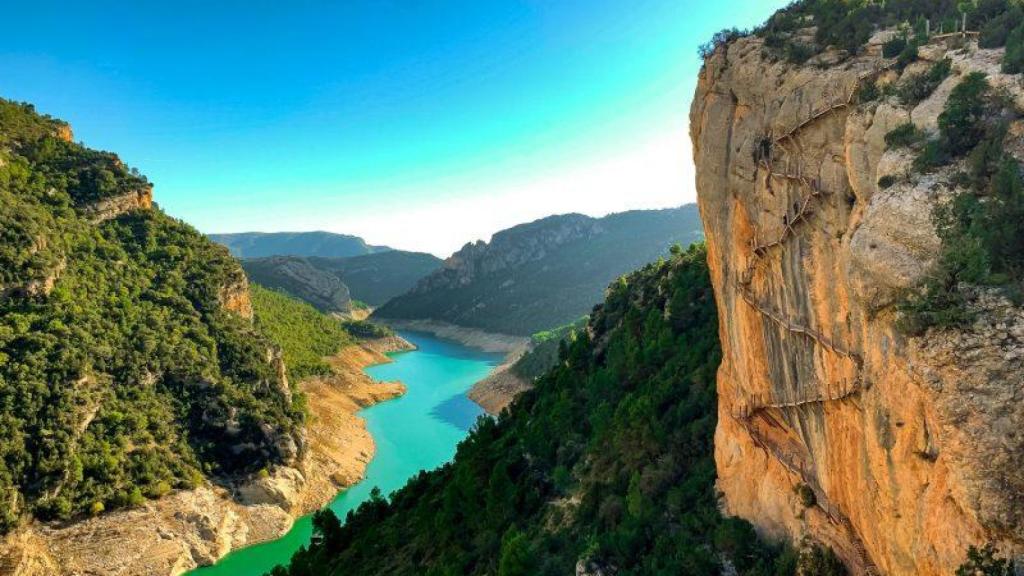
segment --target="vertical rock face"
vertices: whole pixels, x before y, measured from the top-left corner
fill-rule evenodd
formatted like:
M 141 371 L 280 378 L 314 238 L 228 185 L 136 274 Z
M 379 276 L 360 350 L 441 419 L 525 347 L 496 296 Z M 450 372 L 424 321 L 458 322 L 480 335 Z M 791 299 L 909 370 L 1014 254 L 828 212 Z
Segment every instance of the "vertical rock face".
M 231 311 L 248 320 L 252 320 L 254 314 L 249 290 L 248 281 L 244 273 L 239 269 L 233 282 L 227 284 L 222 287 L 218 296 L 219 303 L 226 309 Z
M 152 195 L 152 185 L 147 185 L 117 196 L 113 196 L 83 207 L 84 214 L 94 223 L 99 223 L 116 218 L 126 213 L 136 210 L 146 210 L 151 209 L 153 204 Z
M 883 191 L 875 184 L 882 176 L 907 172 L 909 157 L 885 149 L 884 134 L 908 120 L 932 131 L 951 88 L 970 70 L 986 70 L 993 84 L 1008 86 L 1018 101 L 1022 92 L 992 66 L 1001 52 L 929 46 L 926 58 L 953 58 L 953 76 L 915 109 L 902 108 L 895 99 L 859 104 L 853 96 L 864 79 L 886 82 L 898 79 L 873 45 L 863 56 L 843 61 L 827 51 L 801 67 L 764 58 L 760 38 L 743 38 L 720 49 L 705 62 L 691 111 L 698 194 L 720 314 L 724 358 L 718 375 L 719 407 L 716 458 L 725 511 L 749 519 L 765 534 L 797 540 L 808 535 L 833 547 L 855 573 L 952 574 L 970 545 L 995 541 L 1008 554 L 1024 552 L 1024 402 L 1024 313 L 990 293 L 979 297 L 980 318 L 970 330 L 933 332 L 912 339 L 896 331 L 894 304 L 902 290 L 917 283 L 941 248 L 930 218 L 933 207 L 953 192 L 945 173 L 911 177 Z

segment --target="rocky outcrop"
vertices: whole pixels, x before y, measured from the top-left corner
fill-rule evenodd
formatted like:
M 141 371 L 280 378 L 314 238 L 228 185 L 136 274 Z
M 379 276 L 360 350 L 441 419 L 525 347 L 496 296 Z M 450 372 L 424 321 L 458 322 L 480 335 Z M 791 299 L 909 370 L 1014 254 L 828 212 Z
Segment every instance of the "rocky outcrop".
M 410 291 L 414 294 L 468 285 L 478 278 L 543 258 L 552 250 L 564 244 L 601 233 L 602 227 L 598 220 L 579 214 L 571 214 L 562 216 L 553 216 L 496 233 L 490 243 L 479 241 L 467 244 L 444 262 L 442 269 L 424 278 Z
M 66 142 L 73 142 L 74 139 L 73 130 L 70 124 L 62 123 L 57 125 L 55 133 L 55 137 Z
M 254 315 L 249 288 L 248 281 L 244 273 L 239 268 L 232 281 L 222 286 L 218 294 L 218 301 L 223 308 L 232 312 L 248 320 L 252 320 Z
M 406 390 L 401 383 L 376 383 L 362 371 L 364 367 L 390 360 L 371 346 L 348 346 L 330 360 L 334 375 L 305 381 L 301 385 L 309 400 L 311 416 L 305 440 L 306 449 L 301 460 L 293 466 L 279 466 L 244 483 L 231 487 L 203 486 L 193 490 L 176 492 L 137 508 L 114 512 L 64 526 L 36 523 L 6 536 L 0 544 L 0 574 L 23 576 L 60 576 L 74 574 L 144 576 L 175 576 L 199 566 L 212 564 L 232 550 L 281 537 L 290 529 L 296 517 L 313 512 L 327 503 L 341 490 L 361 480 L 374 451 L 373 439 L 356 413 L 364 407 L 399 396 Z
M 893 82 L 899 78 L 874 45 L 865 55 L 843 61 L 830 51 L 801 66 L 765 59 L 761 39 L 749 36 L 719 49 L 705 62 L 690 115 L 698 193 L 720 314 L 723 361 L 718 375 L 719 422 L 716 434 L 716 460 L 725 511 L 749 519 L 763 534 L 799 540 L 806 535 L 832 546 L 855 573 L 953 574 L 969 546 L 995 541 L 1004 553 L 1024 553 L 1024 436 L 1018 432 L 1024 417 L 1024 314 L 1004 299 L 984 292 L 978 297 L 979 321 L 970 329 L 936 331 L 915 339 L 896 331 L 894 305 L 903 289 L 914 285 L 928 269 L 940 247 L 930 217 L 934 206 L 951 196 L 954 167 L 926 176 L 909 174 L 907 155 L 885 148 L 884 134 L 906 120 L 932 131 L 950 90 L 968 70 L 983 70 L 1018 101 L 1024 96 L 1018 80 L 998 74 L 999 52 L 932 44 L 920 52 L 926 59 L 952 58 L 954 73 L 930 98 L 910 110 L 893 99 L 861 104 L 853 96 L 863 81 Z M 876 183 L 886 174 L 898 183 L 882 191 Z
M 93 223 L 98 224 L 118 217 L 134 210 L 147 210 L 153 208 L 152 185 L 147 185 L 138 189 L 130 191 L 120 195 L 108 197 L 91 204 L 81 207 L 82 213 Z
M 253 281 L 268 288 L 279 290 L 308 303 L 324 313 L 348 313 L 351 309 L 351 300 L 348 288 L 337 276 L 314 267 L 305 258 L 292 256 L 277 256 L 243 261 L 242 266 Z

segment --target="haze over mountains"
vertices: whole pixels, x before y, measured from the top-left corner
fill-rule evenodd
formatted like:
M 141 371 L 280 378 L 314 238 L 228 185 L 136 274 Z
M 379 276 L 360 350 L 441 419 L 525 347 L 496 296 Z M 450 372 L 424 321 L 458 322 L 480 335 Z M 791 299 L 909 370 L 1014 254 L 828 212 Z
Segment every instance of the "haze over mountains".
M 256 235 L 210 236 L 243 254 L 276 252 L 272 257 L 242 258 L 243 266 L 252 280 L 309 302 L 321 311 L 347 313 L 351 308 L 350 298 L 377 308 L 373 317 L 383 321 L 427 320 L 495 332 L 523 336 L 571 322 L 588 313 L 602 298 L 607 285 L 618 276 L 666 255 L 673 244 L 687 245 L 701 238 L 701 226 L 696 204 L 673 209 L 632 211 L 596 218 L 579 214 L 555 215 L 495 233 L 490 242 L 473 241 L 444 261 L 431 255 L 369 246 L 359 237 L 314 232 Z M 384 250 L 348 257 L 322 257 L 311 253 L 350 250 Z
M 253 258 L 284 255 L 330 257 L 349 257 L 390 251 L 390 247 L 369 245 L 360 237 L 321 231 L 310 232 L 249 232 L 241 233 L 209 234 L 210 239 L 227 247 L 232 254 L 239 258 Z
M 496 233 L 490 242 L 472 242 L 446 260 L 444 267 L 422 280 L 408 293 L 394 299 L 375 311 L 374 318 L 386 320 L 430 320 L 514 335 L 525 335 L 571 322 L 586 314 L 601 300 L 609 283 L 622 274 L 667 255 L 672 244 L 688 245 L 702 237 L 700 220 L 696 204 L 673 209 L 629 211 L 598 218 L 577 214 L 552 216 Z

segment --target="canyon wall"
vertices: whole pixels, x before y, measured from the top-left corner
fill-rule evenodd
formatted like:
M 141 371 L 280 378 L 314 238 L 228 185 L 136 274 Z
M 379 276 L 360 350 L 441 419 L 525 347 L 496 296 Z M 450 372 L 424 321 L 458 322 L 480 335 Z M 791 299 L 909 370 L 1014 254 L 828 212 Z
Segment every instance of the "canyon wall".
M 768 57 L 759 37 L 742 38 L 721 47 L 705 61 L 690 114 L 698 193 L 718 302 L 724 358 L 718 375 L 719 421 L 716 437 L 716 459 L 725 512 L 751 520 L 763 535 L 800 541 L 807 536 L 831 546 L 856 574 L 953 574 L 970 546 L 994 541 L 1005 554 L 1024 553 L 1024 402 L 1024 313 L 996 293 L 978 293 L 978 320 L 968 330 L 932 330 L 918 338 L 897 331 L 895 303 L 927 272 L 941 247 L 931 220 L 932 208 L 952 195 L 955 166 L 927 175 L 912 175 L 908 153 L 886 149 L 884 134 L 908 120 L 933 133 L 948 94 L 967 72 L 980 70 L 1019 103 L 1024 95 L 1018 78 L 999 74 L 1000 51 L 935 42 L 921 49 L 922 59 L 901 72 L 881 56 L 881 32 L 862 55 L 847 60 L 830 50 L 799 66 Z M 865 82 L 892 83 L 948 56 L 954 72 L 928 99 L 911 108 L 890 97 L 860 104 L 855 94 Z M 1021 159 L 1023 125 L 1012 125 L 1010 151 Z M 897 184 L 882 190 L 876 182 L 890 174 Z

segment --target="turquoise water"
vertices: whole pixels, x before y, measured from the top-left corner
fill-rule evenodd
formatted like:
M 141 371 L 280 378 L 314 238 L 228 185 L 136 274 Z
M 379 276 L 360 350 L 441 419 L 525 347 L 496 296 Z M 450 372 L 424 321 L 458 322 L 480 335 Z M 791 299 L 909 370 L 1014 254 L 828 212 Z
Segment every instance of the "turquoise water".
M 409 390 L 400 398 L 372 406 L 360 412 L 376 442 L 376 454 L 368 466 L 365 479 L 337 496 L 329 505 L 341 519 L 366 499 L 375 485 L 387 494 L 403 486 L 408 479 L 423 469 L 432 469 L 453 458 L 457 443 L 465 437 L 477 417 L 483 413 L 482 409 L 465 396 L 470 387 L 501 361 L 501 355 L 482 352 L 420 333 L 401 333 L 403 337 L 417 345 L 417 350 L 392 355 L 393 363 L 366 368 L 366 372 L 377 381 L 401 380 Z M 259 576 L 279 564 L 287 563 L 295 550 L 308 543 L 311 535 L 311 516 L 298 519 L 291 531 L 280 539 L 235 551 L 213 566 L 191 571 L 190 576 Z

